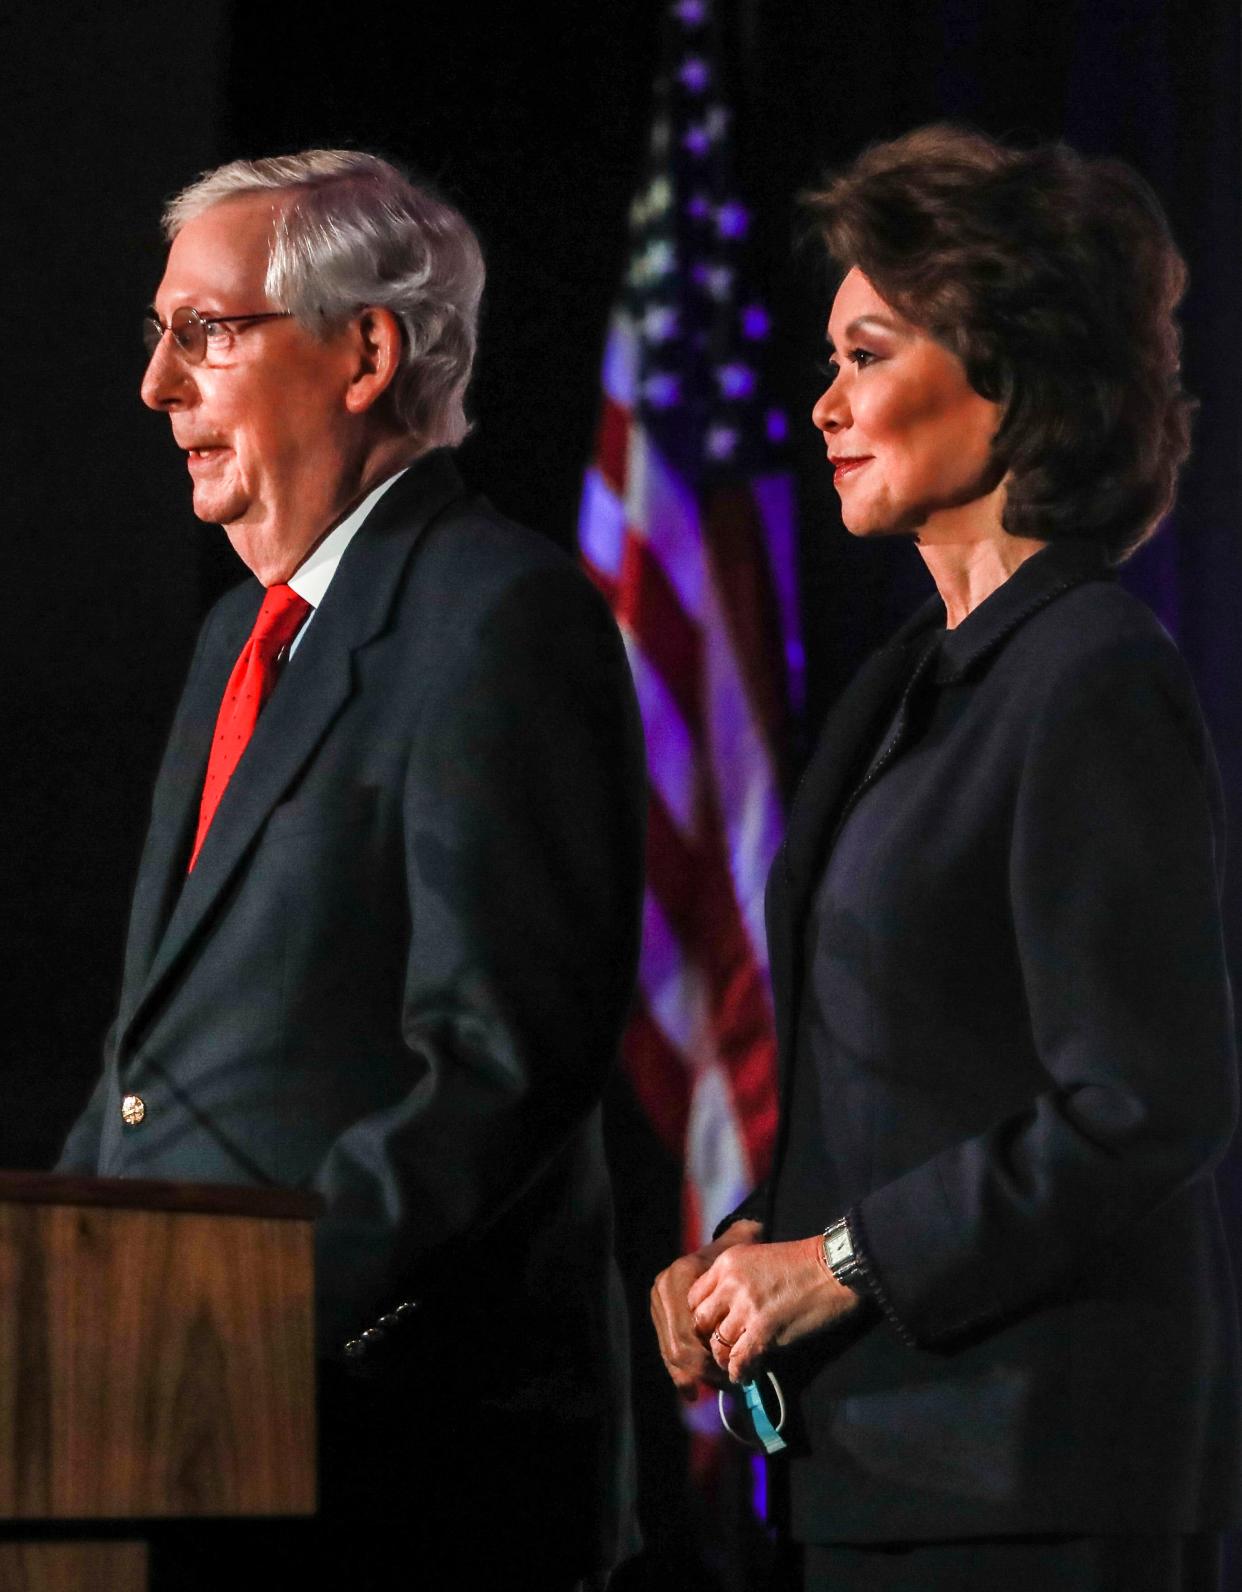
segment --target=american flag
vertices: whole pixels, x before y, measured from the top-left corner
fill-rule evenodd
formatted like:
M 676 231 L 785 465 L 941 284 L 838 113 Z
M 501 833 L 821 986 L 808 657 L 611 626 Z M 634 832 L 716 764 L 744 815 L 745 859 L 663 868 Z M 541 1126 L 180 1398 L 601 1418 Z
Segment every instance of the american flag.
M 779 459 L 787 421 L 765 396 L 762 368 L 770 318 L 745 281 L 744 262 L 751 218 L 735 188 L 716 25 L 709 0 L 679 0 L 666 11 L 663 64 L 644 174 L 631 210 L 629 267 L 610 324 L 603 370 L 603 404 L 594 460 L 585 478 L 579 526 L 580 556 L 613 607 L 627 646 L 647 735 L 650 781 L 647 869 L 639 997 L 623 1048 L 630 1083 L 658 1134 L 684 1164 L 684 1238 L 694 1248 L 767 1170 L 776 1124 L 775 1050 L 762 913 L 764 881 L 782 829 L 782 780 L 791 692 L 802 678 L 795 614 L 792 487 Z

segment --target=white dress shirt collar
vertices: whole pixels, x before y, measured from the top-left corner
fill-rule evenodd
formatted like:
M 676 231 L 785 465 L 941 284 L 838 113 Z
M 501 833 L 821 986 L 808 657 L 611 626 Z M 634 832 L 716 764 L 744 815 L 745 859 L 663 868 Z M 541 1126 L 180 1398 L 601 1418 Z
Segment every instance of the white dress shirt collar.
M 379 484 L 315 547 L 286 583 L 314 609 L 320 605 L 346 549 L 384 493 L 406 472 L 402 469 Z

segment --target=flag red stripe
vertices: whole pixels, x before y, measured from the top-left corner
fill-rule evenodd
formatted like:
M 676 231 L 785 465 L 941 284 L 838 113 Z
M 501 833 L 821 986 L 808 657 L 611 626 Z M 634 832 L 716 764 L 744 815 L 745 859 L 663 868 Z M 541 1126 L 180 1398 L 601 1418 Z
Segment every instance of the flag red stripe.
M 691 1094 L 688 1064 L 640 999 L 635 1006 L 622 1041 L 623 1062 L 636 1096 L 661 1141 L 679 1159 L 684 1157 Z
M 627 464 L 631 417 L 629 411 L 605 393 L 596 439 L 595 463 L 606 483 L 618 498 L 624 499 L 628 475 Z
M 709 980 L 713 998 L 713 1026 L 718 1053 L 729 1078 L 753 1172 L 757 1178 L 765 1175 L 776 1128 L 776 1055 L 772 1013 L 764 975 L 755 957 L 733 887 L 723 827 L 713 790 L 704 789 L 699 814 L 700 858 L 697 897 L 703 940 L 710 949 Z
M 646 845 L 646 874 L 649 885 L 673 933 L 684 949 L 701 956 L 699 942 L 701 937 L 696 904 L 699 882 L 700 860 L 696 848 L 685 839 L 674 823 L 656 787 L 649 787 Z
M 585 572 L 607 601 L 611 610 L 616 614 L 619 586 L 616 578 L 608 574 L 583 554 L 582 565 Z
M 704 537 L 732 644 L 747 689 L 747 693 L 776 770 L 784 769 L 789 739 L 782 620 L 768 559 L 763 523 L 754 496 L 745 483 L 717 489 L 708 495 L 704 510 Z
M 775 1134 L 775 1043 L 764 975 L 756 962 L 733 890 L 718 812 L 710 796 L 701 800 L 697 825 L 698 837 L 693 846 L 678 832 L 656 790 L 650 792 L 647 840 L 647 874 L 650 888 L 689 960 L 702 969 L 707 984 L 711 1028 L 716 1049 L 736 1105 L 739 1125 L 755 1176 L 765 1173 Z
M 701 739 L 700 687 L 702 675 L 702 642 L 697 628 L 687 615 L 660 561 L 643 537 L 627 532 L 614 610 L 619 620 L 625 623 L 637 639 L 645 658 L 651 663 L 676 702 L 685 724 L 697 741 Z

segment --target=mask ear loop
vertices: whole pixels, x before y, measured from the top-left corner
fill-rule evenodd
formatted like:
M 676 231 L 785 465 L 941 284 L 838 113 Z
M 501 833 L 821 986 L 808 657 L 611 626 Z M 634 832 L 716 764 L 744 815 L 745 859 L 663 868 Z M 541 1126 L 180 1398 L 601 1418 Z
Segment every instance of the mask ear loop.
M 769 1455 L 783 1450 L 788 1446 L 780 1435 L 786 1422 L 786 1408 L 782 1390 L 776 1376 L 770 1371 L 764 1371 L 773 1389 L 778 1403 L 778 1419 L 774 1427 L 764 1406 L 758 1381 L 749 1381 L 743 1384 L 741 1390 L 755 1431 L 756 1443 L 739 1433 L 729 1421 L 724 1388 L 718 1391 L 718 1411 L 725 1430 L 737 1441 L 747 1447 L 761 1447 Z

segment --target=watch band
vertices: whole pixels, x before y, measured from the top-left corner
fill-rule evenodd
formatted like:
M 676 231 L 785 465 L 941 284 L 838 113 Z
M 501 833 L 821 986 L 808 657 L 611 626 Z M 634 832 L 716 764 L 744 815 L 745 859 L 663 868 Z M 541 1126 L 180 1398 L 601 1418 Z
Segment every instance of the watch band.
M 847 1217 L 843 1216 L 824 1229 L 821 1239 L 825 1264 L 838 1283 L 865 1297 L 869 1295 L 868 1278 L 866 1263 L 855 1249 Z

